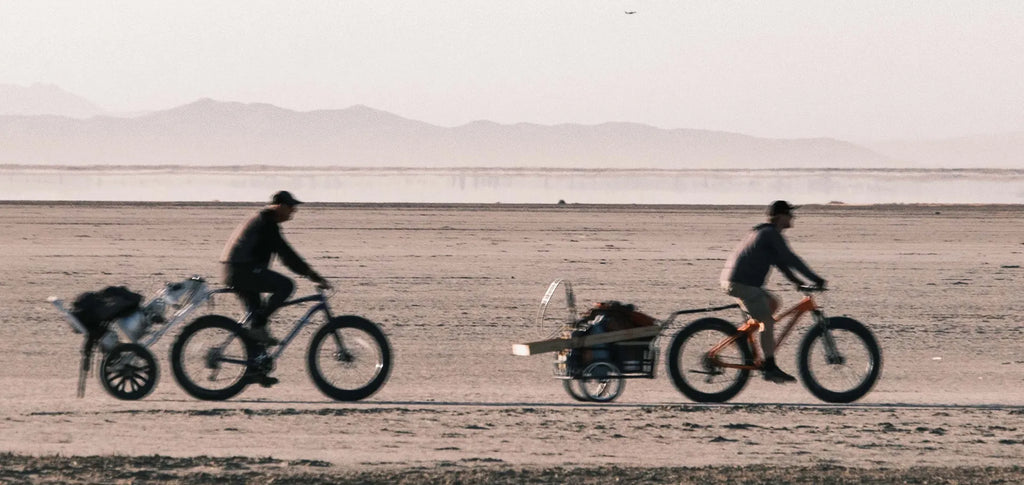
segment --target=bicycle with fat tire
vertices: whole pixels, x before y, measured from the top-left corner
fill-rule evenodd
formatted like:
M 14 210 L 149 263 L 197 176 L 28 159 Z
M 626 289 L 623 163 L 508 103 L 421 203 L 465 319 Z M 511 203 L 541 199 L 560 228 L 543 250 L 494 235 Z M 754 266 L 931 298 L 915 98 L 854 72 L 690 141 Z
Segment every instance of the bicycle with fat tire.
M 791 317 L 776 339 L 776 350 L 782 345 L 802 315 L 812 314 L 813 324 L 804 336 L 797 351 L 797 361 L 801 383 L 817 398 L 830 403 L 849 403 L 859 399 L 869 392 L 880 376 L 882 361 L 881 349 L 877 340 L 869 329 L 859 321 L 846 317 L 826 317 L 824 311 L 814 300 L 813 293 L 825 290 L 819 287 L 801 286 L 797 288 L 804 295 L 803 300 L 775 317 L 777 321 Z M 757 339 L 761 324 L 750 318 L 739 328 L 721 318 L 702 318 L 689 324 L 676 334 L 668 348 L 668 370 L 674 384 L 687 397 L 698 402 L 724 402 L 736 396 L 746 384 L 752 371 L 760 370 L 763 366 Z
M 386 336 L 377 324 L 362 317 L 353 315 L 334 316 L 329 306 L 325 288 L 318 286 L 315 294 L 286 301 L 281 307 L 313 303 L 278 345 L 267 347 L 251 338 L 246 326 L 252 318 L 248 313 L 240 322 L 222 315 L 206 315 L 195 320 L 184 328 L 171 348 L 171 362 L 174 376 L 183 389 L 193 397 L 204 400 L 225 400 L 233 397 L 274 370 L 275 362 L 304 327 L 311 323 L 315 315 L 321 314 L 326 322 L 313 334 L 307 352 L 307 370 L 316 387 L 325 395 L 338 401 L 357 401 L 367 398 L 379 390 L 387 381 L 392 366 L 392 352 Z

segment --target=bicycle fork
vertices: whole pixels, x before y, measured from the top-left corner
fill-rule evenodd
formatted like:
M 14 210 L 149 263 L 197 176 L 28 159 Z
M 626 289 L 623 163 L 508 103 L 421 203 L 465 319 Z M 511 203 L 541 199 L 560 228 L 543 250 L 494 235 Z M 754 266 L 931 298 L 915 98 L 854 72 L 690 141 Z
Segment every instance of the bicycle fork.
M 354 360 L 353 355 L 349 352 L 344 343 L 339 331 L 332 332 L 332 337 L 335 342 L 337 350 L 334 354 L 335 359 L 339 362 L 348 364 Z
M 834 338 L 828 325 L 828 320 L 823 312 L 820 308 L 814 310 L 812 314 L 815 325 L 822 329 L 822 339 L 824 346 L 826 362 L 833 365 L 842 365 L 846 361 L 839 351 Z

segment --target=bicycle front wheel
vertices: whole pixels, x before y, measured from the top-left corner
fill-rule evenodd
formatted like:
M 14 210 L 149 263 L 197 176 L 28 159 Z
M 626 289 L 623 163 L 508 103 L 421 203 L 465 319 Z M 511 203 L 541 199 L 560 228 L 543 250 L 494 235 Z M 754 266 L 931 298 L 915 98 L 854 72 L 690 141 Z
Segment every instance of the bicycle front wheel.
M 341 316 L 332 319 L 317 331 L 311 341 L 308 353 L 308 370 L 315 385 L 327 396 L 340 401 L 357 401 L 370 396 L 382 387 L 388 378 L 391 366 L 391 352 L 387 339 L 379 327 L 370 321 L 358 316 Z
M 204 400 L 226 400 L 240 393 L 250 382 L 246 375 L 249 368 L 250 356 L 256 353 L 255 348 L 239 335 L 239 324 L 229 318 L 217 315 L 207 315 L 197 319 L 184 328 L 172 347 L 170 358 L 175 378 L 186 392 L 196 398 Z
M 847 403 L 855 401 L 868 393 L 879 377 L 882 364 L 880 346 L 868 328 L 854 319 L 843 317 L 830 317 L 825 327 L 818 325 L 810 329 L 801 343 L 798 353 L 798 363 L 802 381 L 810 392 L 823 401 L 835 403 Z
M 718 363 L 742 365 L 753 365 L 753 356 L 744 336 L 719 350 L 714 360 L 709 357 L 708 352 L 724 339 L 737 333 L 737 328 L 724 320 L 716 318 L 704 318 L 695 321 L 683 328 L 672 340 L 668 354 L 668 370 L 674 384 L 685 396 L 697 402 L 725 402 L 737 395 L 745 385 L 749 377 L 749 370 L 722 366 Z

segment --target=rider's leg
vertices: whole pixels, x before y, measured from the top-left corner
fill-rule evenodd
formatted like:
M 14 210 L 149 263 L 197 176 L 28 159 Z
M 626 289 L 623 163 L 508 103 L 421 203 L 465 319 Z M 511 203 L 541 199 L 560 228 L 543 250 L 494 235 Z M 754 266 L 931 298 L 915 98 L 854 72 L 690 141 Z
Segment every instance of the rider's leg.
M 765 379 L 778 383 L 792 382 L 796 379 L 777 367 L 774 353 L 775 349 L 773 309 L 777 309 L 779 303 L 772 295 L 762 288 L 730 282 L 723 282 L 722 286 L 724 291 L 738 300 L 742 309 L 754 319 L 763 324 L 760 341 L 764 359 L 763 371 Z
M 250 329 L 247 331 L 250 339 L 268 346 L 275 345 L 279 342 L 271 334 L 267 325 L 272 309 L 262 302 L 261 293 L 267 293 L 275 290 L 282 291 L 272 284 L 267 284 L 262 275 L 267 270 L 249 265 L 239 265 L 225 265 L 224 272 L 224 280 L 227 285 L 231 286 L 250 314 Z M 285 295 L 279 301 L 283 301 L 289 295 Z
M 755 320 L 764 324 L 764 329 L 761 333 L 761 347 L 765 360 L 774 359 L 774 319 L 771 309 L 771 298 L 767 292 L 761 288 L 732 282 L 724 281 L 722 285 L 724 291 L 729 295 L 737 299 L 743 311 Z
M 293 294 L 295 286 L 289 278 L 270 270 L 264 269 L 254 273 L 252 283 L 261 293 L 271 293 L 259 311 L 253 313 L 252 338 L 267 345 L 277 345 L 278 341 L 270 332 L 268 323 L 271 315 Z
M 271 315 L 293 294 L 295 286 L 291 279 L 269 269 L 242 265 L 225 265 L 225 280 L 227 284 L 233 287 L 249 311 L 253 313 L 253 325 L 257 327 L 265 325 Z M 259 295 L 265 293 L 270 294 L 265 303 L 261 299 Z
M 776 322 L 774 314 L 778 307 L 778 300 L 769 292 L 761 288 L 755 288 L 761 291 L 756 302 L 752 302 L 747 306 L 755 308 L 756 316 L 753 318 L 763 324 L 763 330 L 761 333 L 761 345 L 763 354 L 766 362 L 774 363 L 774 356 L 776 345 L 776 341 L 774 337 L 774 326 Z
M 264 307 L 267 318 L 272 314 L 294 293 L 295 285 L 291 279 L 281 274 L 268 269 L 264 269 L 257 274 L 255 280 L 255 284 L 259 287 L 261 292 L 270 293 L 268 298 Z
M 254 328 L 266 325 L 266 319 L 262 317 L 263 311 L 263 304 L 261 296 L 258 292 L 242 291 L 236 289 L 236 293 L 238 297 L 242 302 L 247 312 L 251 313 L 251 324 Z
M 763 323 L 763 329 L 760 338 L 761 348 L 766 362 L 774 362 L 775 359 L 774 354 L 775 345 L 774 332 L 774 321 L 771 319 L 764 320 L 756 318 L 759 322 Z
M 271 335 L 267 324 L 271 315 L 293 294 L 295 286 L 292 280 L 279 273 L 266 269 L 254 272 L 252 283 L 262 293 L 271 293 L 257 316 L 262 322 L 260 327 L 256 327 L 258 321 L 254 321 L 253 329 L 256 333 L 255 338 L 267 345 L 278 345 L 278 340 Z M 271 387 L 279 382 L 277 378 L 263 374 L 256 377 L 256 381 L 263 387 Z
M 245 308 L 251 315 L 251 326 L 256 327 L 261 327 L 266 325 L 264 306 L 261 296 L 261 287 L 254 277 L 256 268 L 249 265 L 240 265 L 224 264 L 224 283 L 233 288 L 235 293 Z
M 267 315 L 261 297 L 262 287 L 255 275 L 262 271 L 249 265 L 225 264 L 223 268 L 223 279 L 225 284 L 233 288 L 236 294 L 251 315 L 251 328 L 247 331 L 250 338 L 266 346 L 278 344 L 276 340 L 270 334 L 267 328 Z M 250 367 L 247 373 L 247 377 L 264 387 L 269 387 L 274 385 L 278 382 L 277 378 L 268 375 L 263 371 Z

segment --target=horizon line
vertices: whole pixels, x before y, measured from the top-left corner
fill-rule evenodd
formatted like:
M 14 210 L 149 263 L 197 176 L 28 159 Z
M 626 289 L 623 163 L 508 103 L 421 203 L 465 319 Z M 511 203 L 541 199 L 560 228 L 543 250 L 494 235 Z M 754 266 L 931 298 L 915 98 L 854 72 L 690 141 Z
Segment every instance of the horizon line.
M 802 173 L 827 172 L 877 172 L 900 173 L 950 172 L 955 173 L 1024 173 L 1024 168 L 976 167 L 836 167 L 830 166 L 808 167 L 746 168 L 739 167 L 703 168 L 647 168 L 643 167 L 623 168 L 540 166 L 535 167 L 479 166 L 437 166 L 433 167 L 403 166 L 298 165 L 238 164 L 214 165 L 177 164 L 32 164 L 0 163 L 0 170 L 11 171 L 22 171 L 45 170 L 76 172 L 130 170 L 154 172 L 182 170 L 216 172 L 246 170 L 257 172 L 429 172 L 438 173 L 459 172 L 526 173 L 549 172 L 598 173 L 717 173 L 740 172 L 773 173 L 779 172 Z

